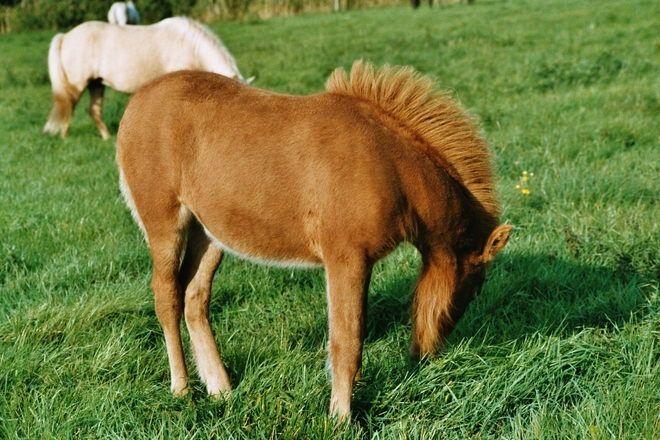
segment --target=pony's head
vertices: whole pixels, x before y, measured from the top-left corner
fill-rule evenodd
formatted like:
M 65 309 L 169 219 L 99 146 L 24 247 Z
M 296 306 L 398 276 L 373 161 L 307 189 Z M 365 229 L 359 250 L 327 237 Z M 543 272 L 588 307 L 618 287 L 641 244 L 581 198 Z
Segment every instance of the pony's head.
M 513 230 L 513 225 L 503 225 L 498 227 L 491 233 L 483 247 L 479 249 L 471 251 L 463 252 L 459 249 L 457 256 L 457 280 L 453 296 L 454 298 L 452 310 L 452 321 L 455 322 L 461 317 L 470 301 L 475 298 L 480 294 L 486 275 L 486 269 L 495 256 L 508 242 L 512 228 Z
M 513 225 L 503 225 L 494 229 L 485 242 L 480 245 L 476 243 L 473 237 L 466 237 L 466 241 L 459 241 L 456 249 L 423 253 L 424 265 L 423 271 L 417 284 L 413 304 L 413 336 L 410 351 L 412 358 L 436 354 L 443 346 L 444 342 L 466 310 L 470 302 L 478 296 L 485 280 L 488 265 L 499 251 L 507 244 Z

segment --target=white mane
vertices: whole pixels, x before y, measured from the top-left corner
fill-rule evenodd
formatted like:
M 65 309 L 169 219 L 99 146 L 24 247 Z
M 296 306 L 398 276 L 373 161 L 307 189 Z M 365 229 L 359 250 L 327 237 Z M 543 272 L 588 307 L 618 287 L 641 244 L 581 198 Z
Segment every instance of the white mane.
M 222 74 L 229 77 L 237 76 L 239 80 L 244 81 L 238 70 L 235 60 L 226 47 L 218 37 L 206 27 L 195 21 L 186 17 L 172 17 L 158 22 L 155 26 L 159 26 L 168 27 L 175 30 L 181 35 L 185 37 L 186 43 L 194 46 L 194 54 L 199 64 L 207 70 Z M 218 52 L 223 59 L 218 60 Z M 231 71 L 226 70 L 230 67 Z

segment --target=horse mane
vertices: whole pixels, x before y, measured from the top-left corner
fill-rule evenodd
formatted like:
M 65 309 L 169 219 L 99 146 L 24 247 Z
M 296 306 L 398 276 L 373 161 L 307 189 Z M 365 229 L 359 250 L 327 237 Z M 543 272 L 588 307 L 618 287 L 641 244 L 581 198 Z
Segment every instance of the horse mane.
M 211 46 L 218 49 L 227 64 L 237 70 L 235 60 L 221 40 L 211 31 L 206 27 L 198 22 L 187 17 L 178 16 L 166 19 L 160 22 L 164 24 L 171 25 L 182 35 L 185 35 L 187 41 L 193 45 L 195 49 L 195 56 L 199 58 L 203 58 L 200 54 L 204 52 L 205 47 Z
M 385 65 L 379 70 L 375 70 L 373 64 L 358 60 L 353 63 L 349 80 L 343 67 L 336 69 L 327 80 L 326 89 L 329 93 L 352 96 L 366 100 L 374 104 L 396 121 L 417 140 L 416 144 L 437 166 L 445 169 L 458 183 L 462 185 L 491 217 L 489 222 L 496 226 L 500 216 L 500 206 L 495 197 L 494 190 L 495 186 L 491 152 L 487 144 L 480 135 L 476 119 L 468 114 L 457 100 L 451 97 L 447 91 L 435 90 L 435 83 L 429 78 L 418 73 L 411 67 L 402 67 Z

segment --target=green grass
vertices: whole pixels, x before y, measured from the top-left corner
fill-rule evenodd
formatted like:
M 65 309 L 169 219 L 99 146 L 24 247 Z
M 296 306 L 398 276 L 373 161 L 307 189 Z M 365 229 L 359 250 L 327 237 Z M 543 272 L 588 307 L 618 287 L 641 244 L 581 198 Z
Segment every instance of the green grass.
M 481 0 L 470 6 L 390 8 L 212 25 L 235 56 L 244 76 L 257 75 L 255 86 L 286 93 L 308 94 L 322 91 L 325 79 L 336 66 L 349 67 L 356 57 L 382 63 L 411 65 L 449 89 L 482 120 L 484 131 L 495 152 L 503 219 L 517 226 L 510 243 L 495 261 L 482 295 L 472 305 L 450 339 L 446 352 L 418 365 L 408 361 L 410 289 L 420 268 L 419 255 L 406 245 L 376 267 L 371 287 L 364 375 L 354 393 L 352 423 L 338 426 L 326 416 L 330 387 L 325 369 L 327 330 L 323 272 L 266 268 L 228 257 L 216 275 L 211 321 L 236 390 L 227 402 L 211 401 L 198 381 L 191 396 L 179 400 L 170 395 L 166 353 L 149 286 L 151 264 L 146 245 L 119 195 L 113 143 L 102 141 L 81 102 L 67 140 L 40 136 L 51 101 L 46 56 L 52 30 L 0 36 L 0 379 L 0 438 L 361 438 L 660 439 L 660 37 L 657 31 L 660 3 L 653 0 Z M 128 97 L 108 90 L 104 110 L 108 126 L 115 133 Z

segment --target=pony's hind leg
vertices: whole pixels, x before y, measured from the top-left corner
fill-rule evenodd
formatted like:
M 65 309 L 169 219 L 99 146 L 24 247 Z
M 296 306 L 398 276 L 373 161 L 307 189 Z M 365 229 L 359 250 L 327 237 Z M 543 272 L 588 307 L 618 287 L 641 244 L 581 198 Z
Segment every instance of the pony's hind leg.
M 223 252 L 211 242 L 198 221 L 193 219 L 188 232 L 188 240 L 180 275 L 181 284 L 185 289 L 185 317 L 191 340 L 191 344 L 200 377 L 207 387 L 208 393 L 213 396 L 218 396 L 231 389 L 230 381 L 220 356 L 209 322 L 209 306 L 213 277 L 222 259 Z
M 90 96 L 90 103 L 88 111 L 101 135 L 104 140 L 108 140 L 111 136 L 109 131 L 103 120 L 102 107 L 105 87 L 99 78 L 91 81 L 88 85 Z
M 354 381 L 359 378 L 362 361 L 362 351 L 365 334 L 367 292 L 370 279 L 372 265 L 366 261 L 363 255 L 355 255 L 353 259 L 344 254 L 336 258 L 326 259 L 325 263 L 328 288 L 329 328 L 329 353 L 332 378 L 332 390 L 330 406 L 330 415 L 336 415 L 341 421 L 350 416 L 350 405 Z
M 150 213 L 159 215 L 147 218 L 142 215 L 142 220 L 146 230 L 150 249 L 153 261 L 153 269 L 152 288 L 154 295 L 156 315 L 162 327 L 166 343 L 171 376 L 171 387 L 173 394 L 182 395 L 187 392 L 188 376 L 184 356 L 180 328 L 180 324 L 184 309 L 184 293 L 178 279 L 181 253 L 185 235 L 190 219 L 190 213 L 183 207 L 170 204 L 167 209 L 160 211 L 155 210 Z

